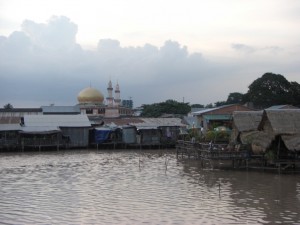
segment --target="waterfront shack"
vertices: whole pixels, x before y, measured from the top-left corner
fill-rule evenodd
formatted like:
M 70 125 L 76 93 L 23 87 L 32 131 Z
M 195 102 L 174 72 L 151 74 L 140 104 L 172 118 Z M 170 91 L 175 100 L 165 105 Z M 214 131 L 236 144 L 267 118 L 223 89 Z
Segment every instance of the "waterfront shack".
M 126 125 L 121 127 L 122 131 L 122 141 L 125 145 L 126 147 L 126 145 L 135 144 L 137 143 L 137 130 L 136 126 L 128 125 Z
M 261 122 L 259 125 L 258 129 L 267 133 L 273 142 L 267 145 L 267 148 L 271 147 L 271 144 L 273 144 L 273 147 L 276 146 L 277 152 L 277 157 L 280 157 L 280 155 L 286 155 L 286 153 L 294 153 L 298 154 L 300 151 L 300 109 L 287 109 L 285 110 L 265 110 L 263 114 Z M 264 149 L 265 151 L 268 149 Z M 288 152 L 284 151 L 287 150 Z
M 16 148 L 19 144 L 19 131 L 23 130 L 19 124 L 0 124 L 0 149 L 9 149 Z
M 75 147 L 88 147 L 89 141 L 89 130 L 91 126 L 89 119 L 86 115 L 24 115 L 24 127 L 57 127 L 61 130 L 62 134 L 65 138 L 69 140 L 68 143 L 68 147 L 74 148 Z
M 153 146 L 153 147 L 162 145 L 161 144 L 161 137 L 162 135 L 161 130 L 156 127 L 151 127 L 147 126 L 143 127 L 142 126 L 138 126 L 137 129 L 138 138 L 137 139 L 137 144 L 139 144 L 142 146 L 149 146 L 149 147 Z
M 39 126 L 27 126 L 29 127 L 24 126 L 21 131 L 19 131 L 20 144 L 21 146 L 22 151 L 24 151 L 26 147 L 27 148 L 33 149 L 37 149 L 40 151 L 43 147 L 43 149 L 48 148 L 56 148 L 58 151 L 61 146 L 65 146 L 66 142 L 63 140 L 61 131 L 58 127 L 54 126 L 53 127 Z
M 204 134 L 205 133 L 209 130 L 213 130 L 214 127 L 223 126 L 224 126 L 231 129 L 232 127 L 232 120 L 233 112 L 238 111 L 252 111 L 252 109 L 242 105 L 238 104 L 232 104 L 230 105 L 225 105 L 218 107 L 201 110 L 197 112 L 193 112 L 192 115 L 197 117 L 198 120 L 200 125 L 203 129 Z
M 253 141 L 259 139 L 262 135 L 263 137 L 266 135 L 257 129 L 261 121 L 263 113 L 263 111 L 236 111 L 234 112 L 233 113 L 233 129 L 231 134 L 231 138 L 230 142 L 233 144 L 251 145 Z M 255 153 L 259 153 L 261 152 L 257 152 Z
M 131 125 L 133 125 L 137 127 L 138 131 L 140 143 L 143 145 L 157 145 L 170 146 L 175 145 L 179 137 L 180 131 L 181 128 L 185 128 L 186 126 L 183 122 L 182 124 L 182 119 L 178 118 L 140 118 L 141 121 L 136 123 L 131 123 Z
M 102 127 L 97 127 L 90 130 L 90 145 L 96 145 L 98 150 L 99 145 L 100 146 L 102 147 L 109 146 L 113 146 L 113 148 L 115 148 L 117 144 L 121 143 L 122 141 L 122 133 L 120 128 L 115 126 L 115 127 L 104 126 Z

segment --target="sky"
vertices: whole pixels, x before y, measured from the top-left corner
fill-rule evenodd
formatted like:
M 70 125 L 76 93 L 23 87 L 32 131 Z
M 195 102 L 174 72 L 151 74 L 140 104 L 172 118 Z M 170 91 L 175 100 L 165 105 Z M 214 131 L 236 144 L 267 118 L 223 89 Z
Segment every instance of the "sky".
M 77 105 L 77 95 L 83 89 L 89 86 L 96 88 L 107 97 L 107 86 L 110 79 L 114 85 L 119 84 L 121 93 L 121 99 L 132 99 L 135 107 L 145 104 L 159 103 L 171 99 L 192 104 L 207 104 L 226 100 L 229 94 L 233 92 L 246 93 L 250 84 L 265 73 L 270 72 L 283 75 L 289 81 L 300 82 L 300 0 L 212 0 L 208 1 L 200 0 L 150 0 L 96 0 L 0 0 L 0 108 L 9 103 L 16 107 L 39 107 L 43 105 Z

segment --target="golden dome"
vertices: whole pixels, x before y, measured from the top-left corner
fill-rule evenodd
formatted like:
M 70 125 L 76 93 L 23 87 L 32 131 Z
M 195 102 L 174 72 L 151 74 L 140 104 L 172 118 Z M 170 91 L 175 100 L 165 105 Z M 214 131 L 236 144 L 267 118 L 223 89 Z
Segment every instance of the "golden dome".
M 102 104 L 104 100 L 104 97 L 102 93 L 96 89 L 91 87 L 88 87 L 79 92 L 79 93 L 77 97 L 78 102 L 81 103 L 87 103 Z

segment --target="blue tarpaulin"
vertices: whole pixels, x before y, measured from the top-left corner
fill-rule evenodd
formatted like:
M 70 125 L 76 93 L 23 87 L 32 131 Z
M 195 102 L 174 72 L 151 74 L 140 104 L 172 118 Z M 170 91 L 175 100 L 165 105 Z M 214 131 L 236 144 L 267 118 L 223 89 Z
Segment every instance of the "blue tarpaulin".
M 103 128 L 99 129 L 95 129 L 95 134 L 94 132 L 95 136 L 93 137 L 95 137 L 95 141 L 98 145 L 99 144 L 103 143 L 109 140 L 110 134 L 112 131 L 111 129 L 107 128 Z

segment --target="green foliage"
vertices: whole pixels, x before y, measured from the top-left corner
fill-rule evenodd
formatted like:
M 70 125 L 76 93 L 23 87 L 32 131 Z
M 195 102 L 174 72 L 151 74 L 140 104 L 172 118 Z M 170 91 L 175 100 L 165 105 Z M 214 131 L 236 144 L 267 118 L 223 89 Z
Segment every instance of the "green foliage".
M 204 105 L 200 104 L 193 104 L 192 103 L 191 108 L 204 108 Z
M 207 108 L 213 108 L 214 107 L 212 103 L 208 104 L 204 107 Z
M 219 101 L 214 103 L 215 107 L 218 107 L 228 104 L 224 101 Z
M 5 104 L 3 108 L 6 109 L 13 109 L 13 105 L 9 103 L 8 103 L 6 104 Z
M 291 93 L 293 102 L 292 103 L 293 105 L 298 106 L 300 105 L 300 84 L 299 84 L 296 82 L 291 82 Z
M 224 131 L 215 131 L 209 130 L 211 131 L 207 131 L 204 138 L 205 141 L 211 141 L 215 142 L 216 140 L 216 142 L 221 141 L 229 142 L 230 136 L 230 132 Z
M 274 150 L 270 149 L 264 154 L 266 155 L 264 155 L 268 162 L 271 163 L 275 160 L 276 156 L 276 152 L 275 154 Z
M 273 105 L 288 104 L 293 104 L 292 87 L 291 82 L 287 81 L 285 77 L 279 74 L 265 73 L 263 76 L 257 79 L 250 85 L 247 93 L 247 97 L 250 101 L 254 103 L 254 105 L 262 108 L 269 107 Z M 297 91 L 298 86 L 294 84 L 294 86 Z
M 190 108 L 189 103 L 184 103 L 178 102 L 174 100 L 168 100 L 165 102 L 160 103 L 156 103 L 149 105 L 143 105 L 143 111 L 141 115 L 141 116 L 150 117 L 159 117 L 163 115 L 164 114 L 168 114 L 185 115 L 191 111 L 191 106 Z
M 232 92 L 234 93 L 230 93 L 227 99 L 226 104 L 238 104 L 243 102 L 243 98 L 244 94 L 236 92 Z

